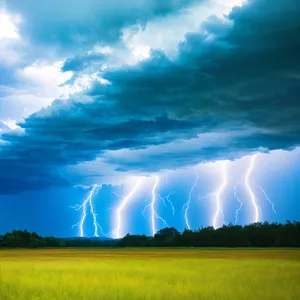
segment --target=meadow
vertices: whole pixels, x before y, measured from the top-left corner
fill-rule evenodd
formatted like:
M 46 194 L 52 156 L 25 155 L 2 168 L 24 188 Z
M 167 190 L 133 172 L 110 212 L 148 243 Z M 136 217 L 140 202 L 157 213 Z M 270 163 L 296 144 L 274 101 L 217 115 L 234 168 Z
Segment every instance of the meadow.
M 266 250 L 252 249 L 155 249 L 54 249 L 32 250 L 0 250 L 0 300 L 44 300 L 73 299 L 77 300 L 118 299 L 163 299 L 170 300 L 175 299 L 236 300 L 300 300 L 300 250 L 282 249 L 270 249 Z

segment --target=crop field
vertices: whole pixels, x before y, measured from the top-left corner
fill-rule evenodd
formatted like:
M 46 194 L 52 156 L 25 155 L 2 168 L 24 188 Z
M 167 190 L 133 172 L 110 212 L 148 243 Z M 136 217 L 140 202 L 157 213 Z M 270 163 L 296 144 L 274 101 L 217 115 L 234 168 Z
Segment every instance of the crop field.
M 111 299 L 157 299 L 170 300 L 174 299 L 241 300 L 300 300 L 300 250 L 276 249 L 263 250 L 253 249 L 240 249 L 236 250 L 224 249 L 154 249 L 57 249 L 35 250 L 0 250 L 0 299 L 33 300 L 86 299 L 84 300 Z

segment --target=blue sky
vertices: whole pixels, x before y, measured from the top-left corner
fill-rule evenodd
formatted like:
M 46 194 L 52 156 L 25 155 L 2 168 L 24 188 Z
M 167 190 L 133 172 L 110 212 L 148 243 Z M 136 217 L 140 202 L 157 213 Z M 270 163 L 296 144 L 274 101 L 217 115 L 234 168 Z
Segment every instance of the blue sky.
M 43 235 L 53 235 L 61 237 L 76 236 L 80 234 L 78 226 L 73 227 L 82 218 L 82 212 L 71 208 L 80 203 L 89 195 L 91 188 L 74 187 L 66 188 L 58 188 L 54 187 L 49 189 L 34 191 L 13 195 L 2 195 L 0 199 L 2 206 L 0 214 L 1 233 L 15 229 L 26 229 L 37 232 Z M 197 176 L 199 177 L 197 184 L 191 196 L 191 201 L 187 216 L 192 229 L 196 229 L 202 226 L 211 226 L 216 212 L 216 198 L 214 194 L 222 182 L 220 175 L 220 162 L 212 164 L 200 165 L 191 170 L 190 168 L 161 174 L 158 188 L 156 192 L 163 198 L 169 195 L 174 207 L 175 215 L 171 206 L 165 199 L 165 205 L 160 196 L 156 198 L 155 208 L 159 216 L 165 219 L 169 226 L 173 226 L 181 230 L 187 227 L 185 222 L 183 206 L 188 200 L 190 190 L 194 183 Z M 300 168 L 299 149 L 292 152 L 275 152 L 271 154 L 260 154 L 250 179 L 257 203 L 260 208 L 259 221 L 282 222 L 289 220 L 300 220 L 300 204 L 298 197 L 300 190 Z M 246 224 L 254 221 L 254 209 L 244 183 L 245 174 L 248 168 L 251 155 L 228 164 L 228 183 L 221 196 L 221 201 L 224 217 L 219 215 L 218 220 L 219 224 L 223 220 L 225 224 L 236 223 L 236 212 L 240 204 L 234 196 L 234 189 L 236 185 L 236 194 L 243 203 L 237 224 Z M 147 208 L 142 216 L 143 209 L 151 202 L 152 196 L 151 192 L 156 179 L 148 176 L 137 191 L 132 200 L 123 210 L 121 235 L 131 233 L 152 235 L 151 208 Z M 126 196 L 136 184 L 134 180 L 125 185 L 114 186 L 105 184 L 94 197 L 93 201 L 98 222 L 104 233 L 114 237 L 113 231 L 116 227 L 116 210 Z M 83 228 L 85 236 L 93 236 L 95 232 L 92 215 L 87 206 L 87 215 Z M 263 187 L 274 206 L 276 213 L 261 191 L 258 186 Z M 155 217 L 155 225 L 157 229 L 163 228 L 163 223 Z M 99 236 L 103 235 L 99 229 Z
M 81 211 L 72 210 L 71 206 L 81 203 L 95 184 L 99 185 L 99 192 L 92 196 L 99 224 L 106 233 L 115 230 L 121 213 L 122 236 L 125 232 L 151 234 L 151 216 L 155 217 L 155 229 L 161 228 L 160 216 L 166 219 L 167 223 L 181 230 L 187 226 L 182 209 L 197 175 L 199 179 L 192 195 L 188 214 L 192 228 L 234 222 L 238 202 L 233 193 L 235 185 L 238 197 L 243 201 L 239 222 L 243 224 L 255 221 L 272 221 L 299 220 L 299 196 L 300 70 L 298 55 L 300 48 L 300 9 L 295 0 L 280 1 L 262 0 L 239 1 L 199 0 L 180 1 L 134 0 L 125 2 L 117 0 L 58 1 L 16 0 L 2 1 L 0 5 L 0 190 L 1 211 L 0 234 L 12 229 L 26 228 L 44 235 L 69 236 L 78 235 L 78 228 L 72 228 L 80 219 Z M 118 207 L 140 179 L 143 183 L 118 215 Z M 148 208 L 145 219 L 141 213 L 150 195 L 156 196 L 155 211 Z M 177 211 L 173 217 L 171 207 L 163 203 L 158 194 L 163 197 L 173 192 L 171 198 Z M 85 222 L 85 235 L 93 236 L 93 220 L 88 212 Z M 251 160 L 257 154 L 257 158 L 248 178 L 253 197 L 244 183 Z M 275 213 L 258 186 L 263 187 L 277 208 Z M 260 207 L 258 218 L 253 218 L 253 201 Z M 160 180 L 157 189 L 151 194 L 156 176 Z M 218 199 L 224 215 L 215 207 Z M 226 185 L 222 177 L 222 167 L 226 175 Z M 197 200 L 209 193 L 208 199 Z

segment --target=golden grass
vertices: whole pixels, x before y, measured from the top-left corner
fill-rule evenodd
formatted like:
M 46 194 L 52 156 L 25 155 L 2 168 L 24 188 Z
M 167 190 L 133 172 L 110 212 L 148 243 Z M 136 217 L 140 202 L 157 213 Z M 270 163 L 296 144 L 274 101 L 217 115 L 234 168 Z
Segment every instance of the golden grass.
M 191 249 L 49 249 L 45 250 L 0 250 L 0 300 L 39 300 L 73 299 L 77 300 L 118 299 L 169 299 L 246 300 L 300 300 L 300 250 L 253 250 L 245 249 L 241 250 Z

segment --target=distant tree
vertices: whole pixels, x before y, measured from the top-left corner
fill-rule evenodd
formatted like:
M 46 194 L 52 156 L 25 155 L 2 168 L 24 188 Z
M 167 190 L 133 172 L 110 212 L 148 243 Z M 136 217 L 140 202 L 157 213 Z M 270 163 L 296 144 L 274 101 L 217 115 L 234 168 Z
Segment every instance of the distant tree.
M 18 246 L 16 244 L 15 237 L 12 233 L 8 233 L 4 235 L 4 239 L 3 246 L 6 247 L 14 247 Z
M 150 243 L 151 238 L 144 235 L 131 235 L 127 234 L 127 235 L 117 242 L 117 246 L 120 247 L 147 247 L 151 244 Z
M 46 237 L 44 238 L 46 245 L 46 247 L 59 247 L 60 245 L 59 240 L 53 237 Z
M 180 236 L 180 232 L 176 229 L 174 227 L 170 227 L 168 228 L 164 228 L 160 230 L 154 235 L 154 239 L 156 246 L 176 246 L 178 241 L 178 237 Z
M 36 232 L 31 233 L 26 230 L 15 230 L 0 236 L 0 247 L 7 247 L 14 248 L 18 247 L 29 248 L 58 247 L 112 247 L 116 246 L 121 247 L 148 247 L 159 246 L 172 247 L 176 246 L 199 247 L 300 247 L 300 222 L 292 222 L 288 221 L 284 224 L 274 223 L 263 222 L 265 223 L 255 223 L 247 225 L 243 227 L 230 224 L 217 229 L 210 227 L 202 227 L 196 231 L 186 230 L 181 234 L 173 227 L 159 230 L 154 237 L 149 237 L 145 235 L 127 235 L 119 240 L 112 240 L 104 241 L 96 239 L 79 238 L 69 239 L 60 239 L 53 237 L 40 237 Z

